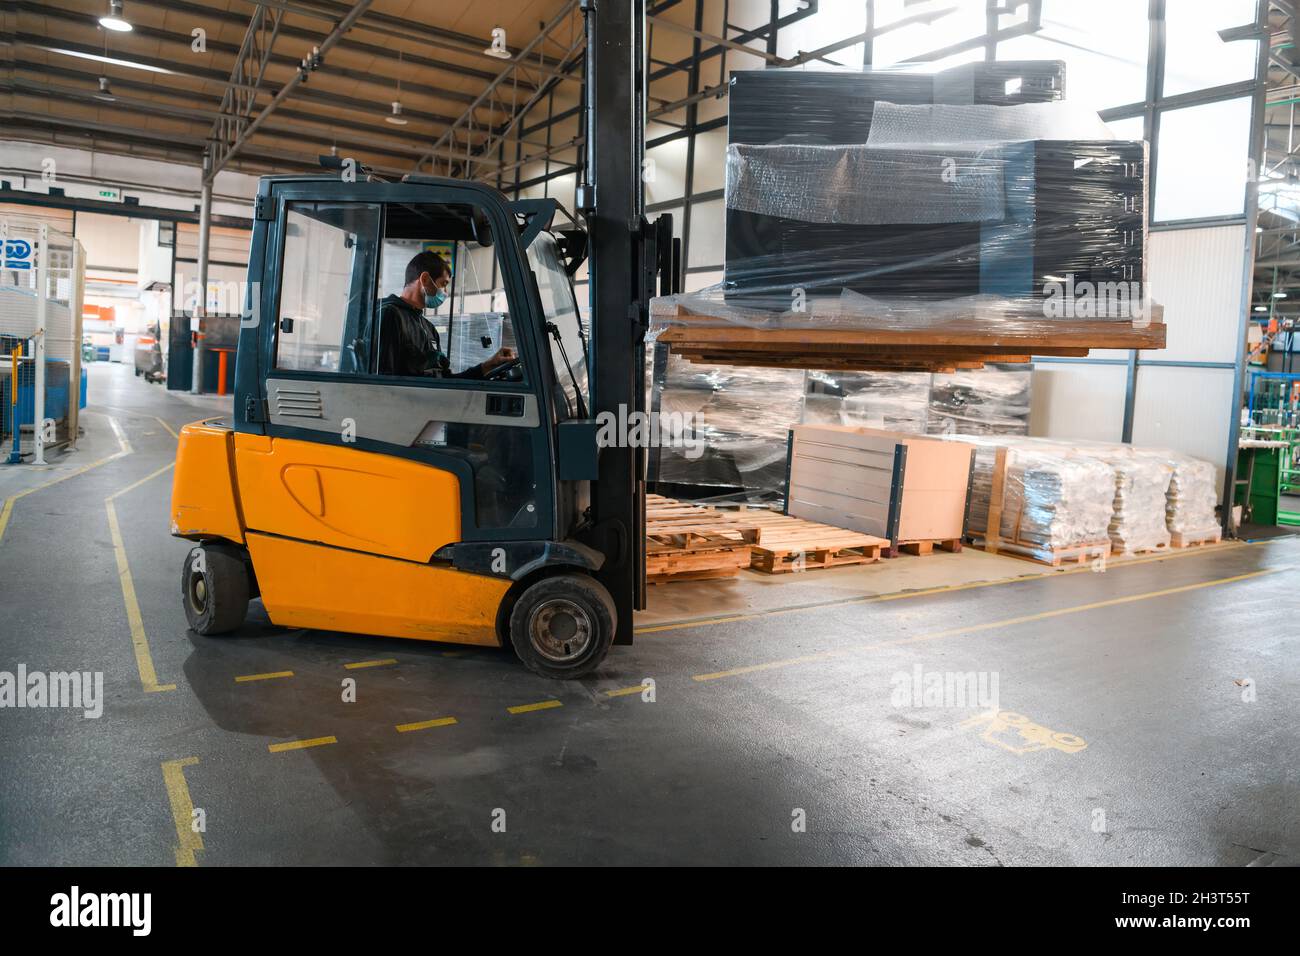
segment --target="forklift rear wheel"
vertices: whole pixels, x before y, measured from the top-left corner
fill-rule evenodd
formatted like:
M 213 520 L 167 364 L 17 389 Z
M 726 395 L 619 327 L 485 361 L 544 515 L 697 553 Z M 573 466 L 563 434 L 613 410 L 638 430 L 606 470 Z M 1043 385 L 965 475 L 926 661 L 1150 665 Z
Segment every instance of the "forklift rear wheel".
M 190 628 L 199 634 L 208 635 L 226 633 L 239 627 L 245 619 L 250 598 L 249 574 L 242 553 L 234 546 L 204 543 L 191 549 L 185 559 L 182 575 L 182 588 L 185 611 Z
M 562 574 L 537 580 L 520 595 L 510 615 L 509 628 L 512 643 L 518 656 L 529 669 L 543 676 L 559 679 L 573 679 L 589 673 L 603 660 L 613 640 L 616 621 L 614 602 L 604 586 L 591 577 L 581 574 Z

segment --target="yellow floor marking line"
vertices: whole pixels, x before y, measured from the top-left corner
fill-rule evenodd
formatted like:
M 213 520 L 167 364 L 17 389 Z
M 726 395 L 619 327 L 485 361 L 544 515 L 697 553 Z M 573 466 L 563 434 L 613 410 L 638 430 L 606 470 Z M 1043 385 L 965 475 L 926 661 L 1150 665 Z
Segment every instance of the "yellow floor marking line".
M 249 682 L 285 678 L 290 678 L 294 676 L 294 672 L 290 671 L 282 671 L 278 672 L 271 672 L 247 675 L 241 675 L 234 678 L 235 682 Z
M 175 429 L 159 416 L 153 416 L 158 423 L 175 439 L 179 440 L 179 434 L 174 430 Z
M 1009 627 L 1086 611 L 1110 607 L 1242 581 L 1289 570 L 1289 565 L 1255 571 L 1214 580 L 1185 585 L 1010 618 L 852 647 L 838 648 L 815 654 L 779 660 L 693 676 L 693 680 L 700 682 L 757 672 L 794 666 L 844 655 L 851 652 L 885 648 Z
M 106 499 L 105 504 L 123 598 L 131 634 L 133 649 L 143 690 L 148 693 L 176 690 L 176 684 L 159 684 L 151 654 L 133 581 L 114 506 L 111 499 Z
M 398 725 L 395 728 L 397 732 L 404 733 L 436 727 L 455 725 L 458 721 L 453 717 L 444 717 L 435 719 L 417 722 Z
M 634 628 L 634 634 L 645 634 L 744 621 L 808 610 L 843 607 L 911 599 L 941 594 L 1059 577 L 1093 571 L 1089 565 L 992 580 L 896 592 L 774 608 L 756 612 L 649 625 Z M 1248 541 L 1226 542 L 1219 546 L 1194 548 L 1184 551 L 1128 560 L 1108 565 L 1108 571 L 1158 561 L 1209 554 L 1252 546 Z
M 146 693 L 176 690 L 176 684 L 159 684 L 142 618 L 126 551 L 121 533 L 114 503 L 116 498 L 131 491 L 173 467 L 173 462 L 157 470 L 106 498 L 105 505 L 124 603 L 130 629 L 133 649 L 142 686 Z
M 132 449 L 121 428 L 111 416 L 105 416 L 112 427 L 120 447 L 119 451 L 62 475 L 8 497 L 0 509 L 0 539 L 2 539 L 17 501 L 26 496 L 86 473 L 111 461 L 116 460 L 132 453 Z
M 640 684 L 624 688 L 604 691 L 604 695 L 608 697 L 617 697 L 642 693 L 647 689 L 645 685 Z
M 383 659 L 379 660 L 373 660 L 348 663 L 344 664 L 345 669 L 357 669 L 390 665 L 394 665 L 398 663 L 396 659 Z
M 139 487 L 171 469 L 175 467 L 175 461 L 163 466 L 144 477 L 109 496 L 107 500 L 111 501 Z
M 563 706 L 562 702 L 558 700 L 547 700 L 530 704 L 513 706 L 507 708 L 508 712 L 513 715 L 561 707 Z
M 334 735 L 315 738 L 291 741 L 268 745 L 269 752 L 274 753 L 296 750 L 337 743 L 337 739 Z
M 194 830 L 192 825 L 194 810 L 183 768 L 197 764 L 200 760 L 196 757 L 188 757 L 183 759 L 161 762 L 161 769 L 171 808 L 177 836 L 177 844 L 174 850 L 177 866 L 188 867 L 197 866 L 196 852 L 204 849 L 202 835 Z

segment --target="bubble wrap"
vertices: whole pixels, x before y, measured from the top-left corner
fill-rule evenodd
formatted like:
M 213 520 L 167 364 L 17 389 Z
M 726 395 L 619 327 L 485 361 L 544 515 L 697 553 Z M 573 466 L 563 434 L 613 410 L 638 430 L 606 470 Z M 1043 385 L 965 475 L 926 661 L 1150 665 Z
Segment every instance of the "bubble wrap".
M 922 146 L 877 148 L 854 145 L 730 145 L 727 150 L 726 193 L 728 208 L 810 222 L 858 224 L 988 222 L 1002 221 L 1005 214 L 1004 178 L 1006 162 L 993 152 Z
M 1115 137 L 1096 112 L 1064 102 L 1023 104 L 1006 106 L 982 105 L 926 105 L 877 102 L 866 145 L 877 147 L 924 143 L 966 144 L 1037 139 L 1068 139 L 1109 140 Z

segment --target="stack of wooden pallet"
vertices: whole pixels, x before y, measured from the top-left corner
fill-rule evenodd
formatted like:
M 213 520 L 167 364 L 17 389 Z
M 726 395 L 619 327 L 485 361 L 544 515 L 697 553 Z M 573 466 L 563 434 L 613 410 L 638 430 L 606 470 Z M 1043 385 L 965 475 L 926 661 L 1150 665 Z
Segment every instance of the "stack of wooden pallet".
M 740 568 L 750 566 L 750 548 L 758 535 L 757 526 L 731 520 L 720 512 L 654 494 L 646 496 L 646 573 L 648 583 L 734 577 Z
M 750 568 L 767 573 L 781 573 L 851 564 L 863 564 L 878 561 L 891 542 L 884 538 L 799 518 L 764 509 L 744 509 L 737 511 L 717 512 L 739 529 L 756 529 L 756 540 L 751 549 Z
M 841 313 L 814 303 L 797 328 L 756 327 L 700 313 L 672 298 L 652 301 L 652 322 L 663 327 L 657 339 L 693 363 L 794 369 L 946 372 L 983 367 L 987 363 L 1028 363 L 1032 356 L 1085 357 L 1091 348 L 1160 349 L 1166 344 L 1162 307 L 1152 305 L 1149 323 L 1097 320 L 1012 319 L 1000 323 L 977 314 L 922 328 L 897 328 L 887 319 Z

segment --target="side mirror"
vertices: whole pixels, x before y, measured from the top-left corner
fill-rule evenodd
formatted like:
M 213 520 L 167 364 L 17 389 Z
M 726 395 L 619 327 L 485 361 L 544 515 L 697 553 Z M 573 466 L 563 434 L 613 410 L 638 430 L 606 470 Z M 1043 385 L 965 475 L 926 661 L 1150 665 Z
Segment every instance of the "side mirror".
M 493 245 L 491 222 L 484 210 L 479 207 L 475 206 L 472 213 L 471 224 L 474 239 L 480 246 L 489 247 Z

